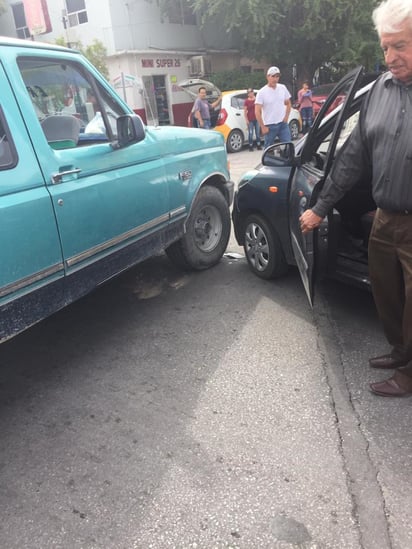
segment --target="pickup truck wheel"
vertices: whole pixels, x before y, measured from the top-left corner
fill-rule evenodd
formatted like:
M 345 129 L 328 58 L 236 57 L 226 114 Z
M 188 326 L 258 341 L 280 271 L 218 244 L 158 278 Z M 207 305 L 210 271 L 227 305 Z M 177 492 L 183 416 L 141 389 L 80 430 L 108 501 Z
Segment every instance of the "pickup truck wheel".
M 199 191 L 186 224 L 186 232 L 180 240 L 170 246 L 166 251 L 169 257 L 175 264 L 184 269 L 199 270 L 204 270 L 218 263 L 226 249 L 230 235 L 230 216 L 228 204 L 220 191 L 216 187 L 206 186 Z
M 286 273 L 288 266 L 277 234 L 262 216 L 253 214 L 246 219 L 244 233 L 244 247 L 245 253 L 249 266 L 254 274 L 263 279 L 267 279 L 277 278 Z

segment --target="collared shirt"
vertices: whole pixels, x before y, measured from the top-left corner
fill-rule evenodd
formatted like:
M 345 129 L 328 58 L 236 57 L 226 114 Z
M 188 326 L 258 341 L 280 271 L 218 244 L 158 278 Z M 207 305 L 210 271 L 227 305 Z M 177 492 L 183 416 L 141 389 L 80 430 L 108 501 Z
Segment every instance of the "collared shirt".
M 339 153 L 313 210 L 315 214 L 324 217 L 337 201 L 358 182 L 366 178 L 371 181 L 373 198 L 379 208 L 395 211 L 412 210 L 412 84 L 406 85 L 397 80 L 389 72 L 379 77 L 370 91 L 362 107 L 358 123 Z

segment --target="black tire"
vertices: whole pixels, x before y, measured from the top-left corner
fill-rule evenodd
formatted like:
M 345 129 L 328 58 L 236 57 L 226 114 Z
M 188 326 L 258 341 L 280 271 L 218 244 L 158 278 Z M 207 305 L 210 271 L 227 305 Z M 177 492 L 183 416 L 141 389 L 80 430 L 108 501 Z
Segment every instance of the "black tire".
M 289 122 L 289 126 L 292 140 L 294 140 L 298 139 L 299 135 L 299 125 L 297 121 L 296 120 L 292 120 Z
M 224 196 L 217 188 L 210 186 L 205 186 L 199 190 L 186 224 L 186 232 L 183 237 L 168 248 L 166 252 L 173 263 L 186 270 L 204 270 L 218 263 L 226 249 L 229 240 L 231 224 L 229 208 Z
M 270 279 L 277 278 L 285 274 L 288 270 L 288 266 L 277 234 L 275 231 L 262 216 L 254 214 L 248 216 L 244 225 L 244 248 L 246 257 L 250 268 L 254 274 L 263 279 Z
M 244 138 L 243 133 L 240 129 L 235 129 L 230 132 L 230 133 L 227 138 L 227 144 L 226 142 L 227 151 L 231 153 L 239 152 L 242 150 L 244 142 Z

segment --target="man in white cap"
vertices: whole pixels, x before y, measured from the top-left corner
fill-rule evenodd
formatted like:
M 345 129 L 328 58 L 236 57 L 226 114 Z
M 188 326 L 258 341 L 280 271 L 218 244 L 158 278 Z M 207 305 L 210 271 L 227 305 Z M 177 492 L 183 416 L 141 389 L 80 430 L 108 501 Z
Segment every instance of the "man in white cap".
M 255 102 L 255 113 L 261 130 L 261 134 L 264 138 L 264 144 L 265 148 L 274 143 L 277 136 L 281 142 L 291 141 L 291 137 L 288 120 L 291 108 L 291 95 L 285 85 L 279 83 L 280 73 L 279 67 L 271 66 L 267 72 L 267 84 L 258 91 Z

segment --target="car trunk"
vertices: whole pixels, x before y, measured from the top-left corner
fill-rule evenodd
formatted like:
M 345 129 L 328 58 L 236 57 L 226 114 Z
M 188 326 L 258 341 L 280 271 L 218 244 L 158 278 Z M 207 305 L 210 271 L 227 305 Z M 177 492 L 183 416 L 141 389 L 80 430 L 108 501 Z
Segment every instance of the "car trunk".
M 188 79 L 178 83 L 179 87 L 183 89 L 191 98 L 194 102 L 198 95 L 199 87 L 206 87 L 206 97 L 210 106 L 217 99 L 221 96 L 221 91 L 212 83 L 208 81 L 200 79 Z M 214 127 L 216 126 L 218 118 L 220 111 L 220 106 L 213 108 L 210 107 L 210 112 L 211 126 Z

